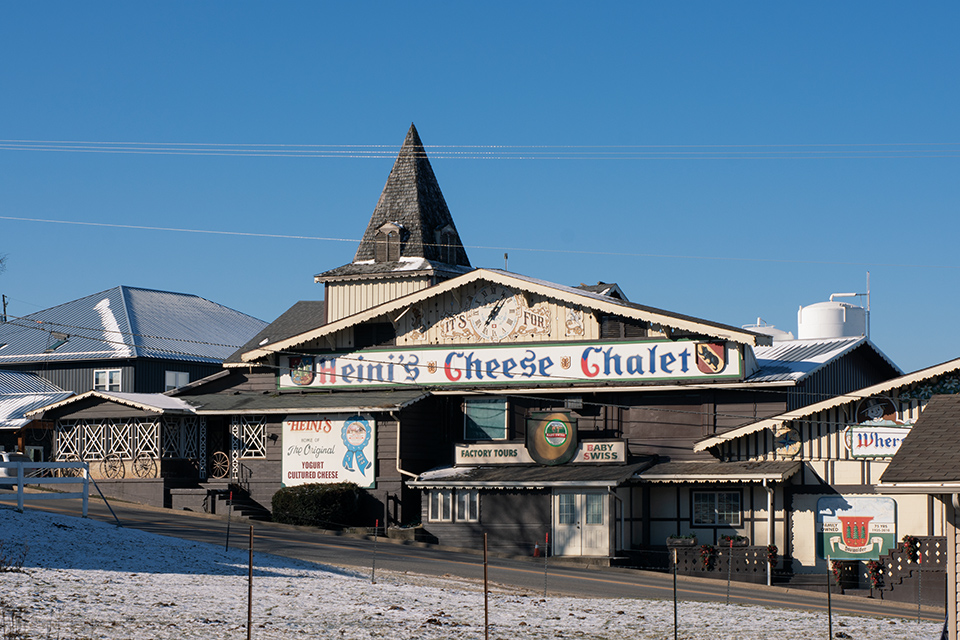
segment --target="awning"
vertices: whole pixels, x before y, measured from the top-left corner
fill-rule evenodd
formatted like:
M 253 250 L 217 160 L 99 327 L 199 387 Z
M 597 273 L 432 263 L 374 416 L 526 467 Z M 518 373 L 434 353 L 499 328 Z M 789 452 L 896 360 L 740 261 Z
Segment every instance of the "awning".
M 191 407 L 180 399 L 160 394 L 113 392 L 101 391 L 89 391 L 81 394 L 72 396 L 60 401 L 41 406 L 26 413 L 27 417 L 37 419 L 44 417 L 47 413 L 89 401 L 102 401 L 108 406 L 117 404 L 148 413 L 165 414 L 188 414 L 193 413 Z M 110 410 L 102 417 L 114 417 L 116 413 L 115 408 Z M 94 413 L 90 413 L 89 417 L 97 417 Z
M 660 483 L 756 483 L 765 481 L 778 482 L 784 481 L 798 472 L 802 464 L 798 461 L 764 461 L 730 462 L 709 461 L 705 462 L 668 462 L 655 465 L 638 473 L 635 478 L 641 482 Z
M 515 465 L 464 467 L 447 467 L 430 470 L 407 482 L 409 487 L 426 489 L 480 488 L 489 489 L 539 489 L 560 487 L 613 488 L 626 482 L 639 471 L 650 465 L 651 461 L 626 465 L 603 465 L 569 464 L 554 466 L 521 466 Z
M 190 404 L 197 415 L 241 414 L 334 413 L 353 413 L 398 410 L 428 397 L 430 393 L 418 389 L 388 391 L 311 393 L 231 394 L 208 394 L 179 397 Z
M 93 399 L 104 402 L 102 415 L 98 415 L 96 408 L 85 409 L 85 417 L 118 417 L 115 405 L 122 405 L 136 410 L 163 415 L 197 415 L 280 414 L 351 413 L 387 411 L 400 409 L 427 397 L 430 393 L 419 390 L 395 391 L 286 394 L 273 393 L 267 394 L 211 394 L 171 397 L 164 394 L 148 394 L 92 391 L 31 411 L 27 416 L 36 419 L 53 410 L 68 409 L 77 403 Z

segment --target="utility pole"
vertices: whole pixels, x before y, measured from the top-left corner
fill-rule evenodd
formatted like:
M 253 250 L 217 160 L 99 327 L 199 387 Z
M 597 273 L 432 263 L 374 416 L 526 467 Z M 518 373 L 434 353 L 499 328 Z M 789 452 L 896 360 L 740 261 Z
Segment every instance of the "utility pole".
M 4 293 L 2 296 L 2 317 L 0 317 L 0 322 L 5 323 L 7 322 L 7 297 Z

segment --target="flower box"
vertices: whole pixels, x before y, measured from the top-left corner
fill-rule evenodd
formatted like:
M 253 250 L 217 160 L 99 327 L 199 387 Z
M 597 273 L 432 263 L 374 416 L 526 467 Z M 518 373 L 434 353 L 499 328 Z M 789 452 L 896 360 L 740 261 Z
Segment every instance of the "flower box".
M 666 539 L 666 543 L 668 547 L 691 547 L 696 546 L 698 541 L 695 537 L 675 537 L 671 536 Z

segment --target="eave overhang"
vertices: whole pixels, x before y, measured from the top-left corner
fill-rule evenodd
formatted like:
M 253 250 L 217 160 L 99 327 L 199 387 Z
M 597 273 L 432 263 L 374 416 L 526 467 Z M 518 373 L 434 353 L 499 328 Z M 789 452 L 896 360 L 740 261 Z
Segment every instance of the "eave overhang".
M 243 364 L 249 364 L 278 353 L 298 348 L 307 343 L 387 314 L 402 312 L 412 305 L 480 280 L 487 281 L 505 286 L 519 288 L 563 302 L 649 323 L 741 344 L 754 346 L 772 343 L 772 337 L 737 328 L 621 301 L 589 293 L 570 287 L 559 287 L 499 270 L 475 269 L 466 274 L 322 326 L 294 337 L 264 346 L 240 355 Z

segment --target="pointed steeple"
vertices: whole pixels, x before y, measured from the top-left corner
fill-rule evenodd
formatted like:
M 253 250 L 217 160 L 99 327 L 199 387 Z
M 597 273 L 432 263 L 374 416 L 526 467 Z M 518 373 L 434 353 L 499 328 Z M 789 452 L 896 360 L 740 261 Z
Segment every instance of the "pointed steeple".
M 395 272 L 407 275 L 414 273 L 428 273 L 438 275 L 442 279 L 464 273 L 472 268 L 415 126 L 411 125 L 353 259 L 352 263 L 317 275 L 314 281 L 321 282 L 382 276 Z
M 429 261 L 469 267 L 469 261 L 415 126 L 412 123 L 356 253 L 354 263 L 361 261 L 389 262 L 404 258 L 423 258 Z M 399 233 L 399 255 L 377 246 L 386 243 L 386 233 L 380 232 L 390 225 L 396 225 Z
M 363 305 L 382 303 L 387 297 L 415 291 L 472 270 L 470 263 L 415 126 L 411 125 L 352 262 L 314 276 L 314 281 L 325 283 L 328 306 L 328 321 L 359 311 Z M 362 294 L 349 293 L 356 287 L 379 287 L 375 292 Z M 386 281 L 406 283 L 400 287 L 374 284 Z

